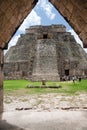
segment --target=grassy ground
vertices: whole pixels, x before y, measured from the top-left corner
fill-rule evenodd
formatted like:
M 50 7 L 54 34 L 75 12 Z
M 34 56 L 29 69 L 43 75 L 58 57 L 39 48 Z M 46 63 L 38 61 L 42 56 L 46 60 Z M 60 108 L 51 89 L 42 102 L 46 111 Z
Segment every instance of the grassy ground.
M 52 86 L 50 85 L 54 86 L 58 86 L 59 85 L 63 87 L 59 88 L 27 88 L 27 86 L 40 86 L 43 84 L 40 82 L 33 82 L 25 80 L 5 80 L 4 83 L 4 92 L 5 94 L 9 94 L 11 95 L 16 94 L 16 95 L 20 93 L 21 95 L 26 94 L 40 94 L 53 93 L 57 93 L 72 94 L 76 94 L 80 92 L 87 92 L 87 80 L 83 80 L 80 82 L 76 81 L 74 84 L 72 81 L 62 82 L 46 82 L 46 85 L 49 86 L 49 85 Z

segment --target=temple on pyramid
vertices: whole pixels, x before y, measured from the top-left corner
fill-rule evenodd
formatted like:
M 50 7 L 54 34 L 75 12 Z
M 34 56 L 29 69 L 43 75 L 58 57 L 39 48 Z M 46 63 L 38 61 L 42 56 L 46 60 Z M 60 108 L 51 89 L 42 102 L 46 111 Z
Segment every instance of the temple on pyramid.
M 17 42 L 15 46 L 13 46 L 9 49 L 5 55 L 4 62 L 5 62 L 4 67 L 4 71 L 5 79 L 26 79 L 34 81 L 39 81 L 45 79 L 43 80 L 52 81 L 59 81 L 62 77 L 67 76 L 67 77 L 78 76 L 86 77 L 87 75 L 87 55 L 86 53 L 80 45 L 76 43 L 76 42 L 73 35 L 72 36 L 70 32 L 66 32 L 66 27 L 63 25 L 56 25 L 44 26 L 38 25 L 40 26 L 31 26 L 30 28 L 26 29 L 26 33 L 21 35 Z

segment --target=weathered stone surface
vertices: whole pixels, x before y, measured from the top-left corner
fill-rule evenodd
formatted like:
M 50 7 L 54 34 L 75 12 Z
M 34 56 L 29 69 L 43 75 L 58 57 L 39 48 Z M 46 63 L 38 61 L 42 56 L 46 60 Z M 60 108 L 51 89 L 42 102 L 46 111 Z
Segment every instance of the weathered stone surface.
M 28 0 L 30 1 L 24 0 L 19 0 L 21 1 L 14 0 L 16 1 L 10 0 L 2 0 L 4 1 L 0 1 L 0 38 L 1 36 L 0 41 L 0 45 L 3 49 L 8 42 L 19 26 L 23 21 L 24 19 L 33 8 L 37 2 L 37 0 Z
M 76 43 L 76 42 L 73 36 L 68 32 L 66 32 L 66 30 L 65 26 L 61 25 L 53 25 L 49 26 L 33 26 L 28 29 L 26 29 L 26 33 L 21 35 L 16 45 L 16 46 L 11 47 L 10 49 L 5 56 L 5 63 L 4 68 L 5 78 L 10 79 L 20 79 L 22 78 L 34 80 L 44 80 L 42 79 L 49 80 L 60 80 L 60 78 L 64 76 L 68 76 L 72 77 L 73 75 L 80 76 L 86 76 L 87 74 L 87 55 L 80 45 Z
M 2 72 L 3 68 L 3 52 L 0 48 L 0 114 L 3 110 L 3 70 Z
M 78 1 L 72 0 L 63 0 L 65 1 L 59 0 L 50 0 L 50 1 L 58 10 L 62 15 L 75 30 L 79 36 L 83 41 L 84 48 L 85 47 L 87 47 L 87 27 L 86 29 L 87 23 L 87 0 L 81 1 L 83 0 L 76 0 Z
M 58 80 L 59 78 L 57 66 L 57 58 L 56 49 L 56 45 L 54 44 L 50 41 L 49 42 L 45 40 L 46 41 L 41 41 L 43 42 L 39 41 L 39 43 L 37 45 L 36 57 L 35 60 L 37 61 L 34 61 L 34 65 L 33 69 L 32 78 L 34 80 L 39 80 L 37 79 L 42 80 L 42 79 L 51 80 Z

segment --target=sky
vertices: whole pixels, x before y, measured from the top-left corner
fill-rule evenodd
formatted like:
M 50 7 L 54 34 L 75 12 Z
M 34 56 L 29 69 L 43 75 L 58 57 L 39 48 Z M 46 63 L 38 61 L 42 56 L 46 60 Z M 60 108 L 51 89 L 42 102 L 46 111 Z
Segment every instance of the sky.
M 79 38 L 77 34 L 75 32 L 64 19 L 60 14 L 55 8 L 55 6 L 54 8 L 50 2 L 47 1 L 49 0 L 39 0 L 35 7 L 33 9 L 23 22 L 13 37 L 10 41 L 8 45 L 8 49 L 12 46 L 14 46 L 17 42 L 17 41 L 20 36 L 20 34 L 24 34 L 25 33 L 25 29 L 31 27 L 29 26 L 40 25 L 47 25 L 58 24 L 62 24 L 66 26 L 66 31 L 71 32 L 72 36 L 73 34 L 78 44 L 79 43 L 82 47 L 82 42 Z M 87 52 L 87 51 L 85 48 L 84 50 Z

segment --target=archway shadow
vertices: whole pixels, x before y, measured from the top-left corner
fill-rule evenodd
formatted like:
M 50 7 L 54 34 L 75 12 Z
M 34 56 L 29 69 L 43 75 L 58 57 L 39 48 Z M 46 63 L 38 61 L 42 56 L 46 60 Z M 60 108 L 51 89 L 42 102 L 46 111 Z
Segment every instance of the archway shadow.
M 24 130 L 24 129 L 14 125 L 10 124 L 5 120 L 2 120 L 2 114 L 0 114 L 0 130 Z

